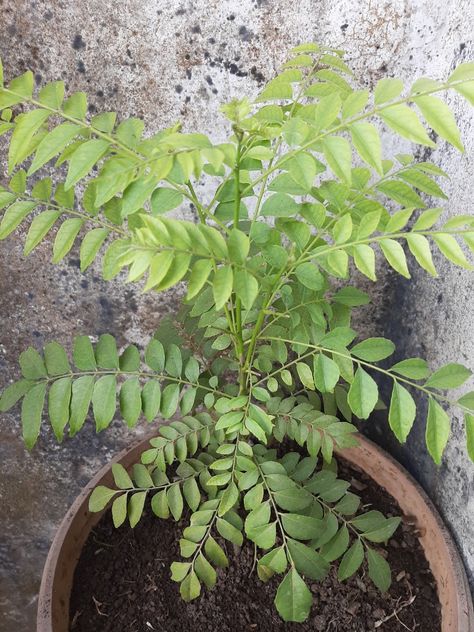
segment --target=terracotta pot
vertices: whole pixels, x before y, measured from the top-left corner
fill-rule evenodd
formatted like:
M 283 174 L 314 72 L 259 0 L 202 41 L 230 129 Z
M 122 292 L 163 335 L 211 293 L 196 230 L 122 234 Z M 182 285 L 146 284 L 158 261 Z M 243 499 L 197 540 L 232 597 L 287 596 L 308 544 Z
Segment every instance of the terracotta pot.
M 424 492 L 409 474 L 393 459 L 373 443 L 362 437 L 359 447 L 342 451 L 341 455 L 350 463 L 364 471 L 397 500 L 404 514 L 414 520 L 420 531 L 419 538 L 437 584 L 442 610 L 442 632 L 474 632 L 474 612 L 466 576 L 459 555 L 451 537 L 435 508 Z M 144 439 L 122 452 L 99 472 L 82 491 L 64 518 L 53 541 L 44 569 L 39 595 L 37 632 L 68 632 L 69 612 L 69 602 L 75 568 L 83 546 L 92 528 L 101 519 L 101 514 L 90 514 L 87 508 L 90 491 L 98 484 L 112 485 L 111 463 L 119 462 L 127 468 L 137 461 L 141 452 L 146 448 L 148 439 Z

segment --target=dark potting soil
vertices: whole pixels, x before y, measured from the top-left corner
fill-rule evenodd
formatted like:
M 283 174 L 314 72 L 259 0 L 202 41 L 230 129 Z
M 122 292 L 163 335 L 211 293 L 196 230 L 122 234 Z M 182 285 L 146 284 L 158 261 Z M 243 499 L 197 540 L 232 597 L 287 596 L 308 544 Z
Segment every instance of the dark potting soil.
M 253 545 L 246 544 L 239 550 L 221 539 L 231 562 L 229 568 L 218 572 L 218 583 L 211 592 L 203 587 L 200 598 L 187 605 L 179 597 L 179 585 L 170 580 L 170 563 L 180 559 L 178 541 L 187 520 L 178 523 L 157 519 L 148 507 L 140 521 L 133 530 L 126 526 L 114 529 L 109 511 L 89 536 L 76 569 L 70 605 L 70 632 L 77 632 L 224 632 L 280 631 L 291 632 L 368 632 L 374 630 L 382 632 L 441 632 L 440 604 L 437 597 L 435 582 L 416 535 L 415 526 L 405 519 L 386 548 L 394 582 L 387 594 L 382 594 L 373 586 L 364 567 L 351 579 L 341 584 L 337 579 L 335 565 L 324 581 L 309 584 L 315 600 L 309 619 L 303 624 L 285 623 L 278 617 L 273 601 L 279 579 L 275 578 L 265 584 L 259 580 L 255 571 Z M 365 506 L 383 511 L 387 515 L 401 515 L 397 503 L 381 488 L 361 472 L 341 463 L 340 476 L 352 481 L 352 491 L 360 496 Z

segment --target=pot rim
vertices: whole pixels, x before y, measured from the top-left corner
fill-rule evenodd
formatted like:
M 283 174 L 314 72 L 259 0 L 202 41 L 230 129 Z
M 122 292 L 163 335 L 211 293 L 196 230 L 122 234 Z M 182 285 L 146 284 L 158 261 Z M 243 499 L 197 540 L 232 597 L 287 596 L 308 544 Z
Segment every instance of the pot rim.
M 355 467 L 363 471 L 395 498 L 405 515 L 425 518 L 421 525 L 419 539 L 436 581 L 442 612 L 442 632 L 474 632 L 474 610 L 468 582 L 464 567 L 451 535 L 432 502 L 416 480 L 392 457 L 363 435 L 359 435 L 359 446 L 336 452 Z M 120 461 L 126 468 L 135 463 L 144 446 L 157 432 L 148 432 L 119 453 L 98 471 L 81 491 L 65 515 L 55 535 L 44 566 L 38 599 L 37 632 L 68 632 L 69 598 L 75 568 L 83 545 L 91 529 L 100 519 L 103 513 L 91 514 L 87 508 L 89 494 L 96 485 L 112 483 L 111 466 Z

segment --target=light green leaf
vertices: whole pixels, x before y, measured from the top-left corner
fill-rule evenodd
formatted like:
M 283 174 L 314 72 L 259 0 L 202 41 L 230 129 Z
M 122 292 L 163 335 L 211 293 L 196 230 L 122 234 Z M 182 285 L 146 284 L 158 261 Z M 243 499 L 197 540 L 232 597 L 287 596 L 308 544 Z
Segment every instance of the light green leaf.
M 380 135 L 377 129 L 373 124 L 367 122 L 353 123 L 350 128 L 353 143 L 355 148 L 363 160 L 377 171 L 381 175 L 383 175 L 382 158 L 382 153 Z
M 419 265 L 434 277 L 438 276 L 433 262 L 429 242 L 423 235 L 416 234 L 410 233 L 412 234 L 407 234 L 406 238 L 409 248 Z
M 354 263 L 359 270 L 372 281 L 376 281 L 375 264 L 375 254 L 372 248 L 366 244 L 361 244 L 356 246 L 355 246 L 353 251 Z
M 400 95 L 403 89 L 403 82 L 399 79 L 387 78 L 383 78 L 377 82 L 374 92 L 374 100 L 376 105 L 379 105 L 385 103 L 394 99 Z
M 101 334 L 96 346 L 96 354 L 97 364 L 100 368 L 109 369 L 119 369 L 119 360 L 115 338 L 109 334 Z
M 62 260 L 71 249 L 78 234 L 85 221 L 79 218 L 69 218 L 62 223 L 56 235 L 53 247 L 53 263 L 57 263 Z
M 61 211 L 48 210 L 41 213 L 34 218 L 30 226 L 26 239 L 23 253 L 25 256 L 29 255 L 34 248 L 40 243 L 52 227 L 61 214 Z
M 298 362 L 296 365 L 296 369 L 300 380 L 304 387 L 310 390 L 315 390 L 315 387 L 312 372 L 310 368 L 306 363 L 302 362 Z
M 30 152 L 30 147 L 33 137 L 50 115 L 50 111 L 42 109 L 35 109 L 17 116 L 14 130 L 11 137 L 8 155 L 8 170 L 10 174 L 17 165 L 23 161 L 27 157 Z
M 393 269 L 406 278 L 410 278 L 410 273 L 408 269 L 405 253 L 399 242 L 391 239 L 382 239 L 379 243 L 381 249 L 388 262 Z
M 100 486 L 95 487 L 90 496 L 88 505 L 89 511 L 94 512 L 98 512 L 102 511 L 117 493 L 117 490 L 110 489 L 102 485 L 98 485 Z
M 334 388 L 338 381 L 340 376 L 340 372 L 336 363 L 324 354 L 322 353 L 315 355 L 314 360 L 313 372 L 314 376 L 314 382 L 316 389 L 323 393 L 329 392 L 333 392 Z
M 324 278 L 316 265 L 310 262 L 306 262 L 297 266 L 295 270 L 295 275 L 300 282 L 306 287 L 312 290 L 318 291 L 324 287 Z
M 217 312 L 224 307 L 232 292 L 233 282 L 233 274 L 231 266 L 222 266 L 215 272 L 213 280 L 213 293 Z
M 465 418 L 465 425 L 467 445 L 467 451 L 470 458 L 474 463 L 474 415 L 469 413 L 465 413 L 464 420 Z
M 134 486 L 132 481 L 124 466 L 119 463 L 114 463 L 112 466 L 112 472 L 115 484 L 118 488 L 123 490 L 132 489 Z
M 180 588 L 180 592 L 181 596 L 185 602 L 189 602 L 199 597 L 201 590 L 201 585 L 197 576 L 195 572 L 192 570 L 182 582 Z
M 395 345 L 390 340 L 379 337 L 372 338 L 369 338 L 353 346 L 350 351 L 352 355 L 365 361 L 370 362 L 376 362 L 385 359 L 394 353 L 395 349 Z
M 397 363 L 391 367 L 391 370 L 405 377 L 416 380 L 425 379 L 429 374 L 429 369 L 426 361 L 418 358 L 410 358 Z
M 299 206 L 292 197 L 284 193 L 275 193 L 266 199 L 261 208 L 260 214 L 263 216 L 284 217 L 290 217 L 295 215 L 299 210 Z
M 132 494 L 128 505 L 128 516 L 131 529 L 134 528 L 139 521 L 143 512 L 145 502 L 147 493 L 146 491 L 140 491 Z
M 456 388 L 463 385 L 472 375 L 472 371 L 461 364 L 457 363 L 450 363 L 440 368 L 431 375 L 425 383 L 425 386 L 432 388 L 445 389 L 449 389 Z
M 469 270 L 473 270 L 473 267 L 466 258 L 461 248 L 453 235 L 445 234 L 438 234 L 433 236 L 433 238 L 438 247 L 447 259 L 459 266 Z
M 29 177 L 50 160 L 63 151 L 68 144 L 78 135 L 81 129 L 78 125 L 67 123 L 62 123 L 56 127 L 43 138 L 36 149 L 35 155 L 27 173 Z
M 70 435 L 73 436 L 81 429 L 87 416 L 94 388 L 94 376 L 90 375 L 84 375 L 73 381 L 72 388 L 70 420 L 69 419 L 70 431 Z
M 142 406 L 140 383 L 138 377 L 131 377 L 122 384 L 120 391 L 120 409 L 123 417 L 129 427 L 134 427 L 136 424 L 140 415 Z
M 380 112 L 380 116 L 385 123 L 394 131 L 401 136 L 413 142 L 431 147 L 436 147 L 435 143 L 430 139 L 424 127 L 415 112 L 405 104 L 398 104 L 385 108 Z
M 33 386 L 31 382 L 25 379 L 21 379 L 9 385 L 2 393 L 0 399 L 0 412 L 5 412 L 12 408 Z
M 64 188 L 67 191 L 90 172 L 92 168 L 104 155 L 107 151 L 109 147 L 108 141 L 100 139 L 93 139 L 85 142 L 79 146 L 69 158 L 69 166 Z
M 19 357 L 19 363 L 23 377 L 30 380 L 36 380 L 46 376 L 47 372 L 43 360 L 37 351 L 30 346 L 26 351 L 22 352 Z
M 14 231 L 17 227 L 26 217 L 37 206 L 37 202 L 17 201 L 12 204 L 5 212 L 0 223 L 0 240 L 4 239 Z
M 337 220 L 333 228 L 333 237 L 336 244 L 342 244 L 348 241 L 352 233 L 353 225 L 350 213 L 347 213 Z
M 73 357 L 74 363 L 78 369 L 86 371 L 96 369 L 96 363 L 94 349 L 90 339 L 88 336 L 77 336 L 74 338 L 73 351 Z
M 246 270 L 242 269 L 236 269 L 234 273 L 234 289 L 237 296 L 241 301 L 245 309 L 250 309 L 258 296 L 259 288 L 258 282 L 253 275 Z
M 378 389 L 377 385 L 371 376 L 360 366 L 356 372 L 348 393 L 348 404 L 356 416 L 362 419 L 367 419 L 376 406 L 378 399 Z
M 250 241 L 247 235 L 242 231 L 234 227 L 228 235 L 228 243 L 227 241 L 228 250 L 232 263 L 243 264 L 245 261 L 248 255 L 250 247 Z
M 162 416 L 166 419 L 168 419 L 174 415 L 177 409 L 179 398 L 180 392 L 179 385 L 175 383 L 171 383 L 166 386 L 162 392 L 160 409 Z
M 454 116 L 451 110 L 446 103 L 437 97 L 432 95 L 425 95 L 414 98 L 414 102 L 420 110 L 426 121 L 433 129 L 436 133 L 462 152 L 465 151 L 460 137 L 460 133 Z
M 426 443 L 431 456 L 437 465 L 441 465 L 441 459 L 449 437 L 450 431 L 450 421 L 448 416 L 442 407 L 434 399 L 430 397 L 429 402 L 428 414 L 426 426 Z
M 407 437 L 413 425 L 416 415 L 416 405 L 410 393 L 395 380 L 393 387 L 389 412 L 389 423 L 392 430 L 400 443 L 405 443 Z
M 96 228 L 89 231 L 85 236 L 81 244 L 80 251 L 80 268 L 82 272 L 90 266 L 109 233 L 109 230 L 105 228 Z
M 329 166 L 336 176 L 343 180 L 346 184 L 350 185 L 352 180 L 352 154 L 350 144 L 345 138 L 337 136 L 330 136 L 323 139 L 322 144 L 324 155 Z

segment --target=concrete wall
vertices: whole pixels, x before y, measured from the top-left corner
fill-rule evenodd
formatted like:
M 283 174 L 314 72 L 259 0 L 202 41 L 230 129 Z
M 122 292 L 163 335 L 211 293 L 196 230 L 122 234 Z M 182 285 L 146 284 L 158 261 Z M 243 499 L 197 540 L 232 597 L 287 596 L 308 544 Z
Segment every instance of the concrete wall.
M 86 90 L 95 110 L 117 110 L 121 116 L 142 115 L 151 131 L 181 119 L 188 130 L 203 129 L 218 140 L 225 129 L 218 112 L 218 103 L 243 93 L 254 94 L 263 80 L 271 78 L 291 46 L 310 39 L 345 48 L 354 70 L 369 87 L 382 76 L 395 74 L 409 81 L 420 74 L 444 78 L 457 63 L 474 57 L 472 34 L 474 11 L 471 0 L 366 1 L 202 0 L 177 2 L 168 0 L 90 0 L 57 2 L 16 0 L 3 0 L 0 49 L 7 77 L 32 68 L 39 83 L 63 77 L 69 90 Z M 93 472 L 128 440 L 121 426 L 98 437 L 87 431 L 58 447 L 47 431 L 32 455 L 26 453 L 19 438 L 19 421 L 17 413 L 2 417 L 0 443 L 2 518 L 0 553 L 1 604 L 0 631 L 33 630 L 38 583 L 44 559 L 55 530 L 70 502 Z M 0 388 L 5 385 L 16 370 L 18 353 L 31 342 L 39 346 L 54 338 L 66 344 L 75 333 L 99 334 L 108 330 L 122 341 L 146 342 L 162 315 L 173 311 L 177 298 L 171 293 L 161 297 L 142 296 L 132 287 L 102 283 L 96 270 L 80 275 L 76 250 L 59 266 L 47 265 L 51 246 L 43 245 L 26 261 L 21 254 L 23 236 L 17 236 L 0 245 Z M 474 276 L 439 262 L 442 279 L 434 281 L 418 271 L 410 285 L 389 274 L 370 290 L 376 306 L 362 313 L 359 320 L 366 335 L 381 333 L 393 338 L 407 357 L 419 352 L 435 365 L 457 358 L 474 367 L 473 315 Z M 453 436 L 442 468 L 433 468 L 423 446 L 423 422 L 419 422 L 409 447 L 396 449 L 383 422 L 370 430 L 414 472 L 436 503 L 454 532 L 472 577 L 474 566 L 474 466 L 467 461 L 461 420 L 453 413 Z M 447 215 L 469 212 L 473 193 L 473 115 L 456 104 L 467 148 L 466 156 L 457 155 L 443 143 L 431 157 L 449 173 Z

